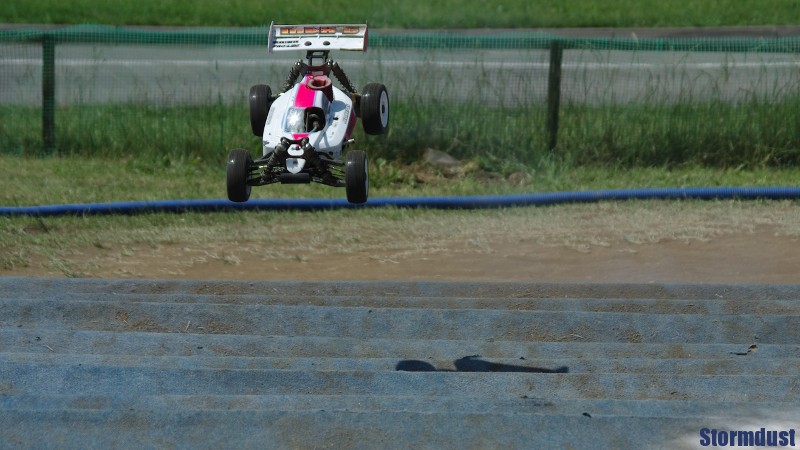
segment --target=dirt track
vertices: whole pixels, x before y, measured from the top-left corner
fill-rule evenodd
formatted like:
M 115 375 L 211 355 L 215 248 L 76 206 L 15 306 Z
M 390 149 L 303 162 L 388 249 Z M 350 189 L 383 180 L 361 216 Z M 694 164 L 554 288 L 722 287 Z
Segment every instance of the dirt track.
M 622 282 L 743 283 L 795 284 L 800 282 L 800 238 L 778 232 L 774 226 L 760 226 L 751 231 L 739 231 L 703 239 L 665 239 L 651 244 L 609 240 L 590 244 L 569 245 L 537 242 L 536 233 L 531 230 L 529 238 L 511 237 L 507 239 L 491 237 L 486 241 L 455 240 L 437 243 L 434 249 L 419 245 L 412 240 L 395 244 L 392 249 L 334 253 L 300 253 L 294 256 L 267 256 L 258 250 L 250 251 L 254 243 L 240 242 L 241 251 L 229 252 L 230 247 L 191 246 L 179 243 L 154 246 L 143 244 L 126 247 L 124 256 L 98 248 L 84 248 L 69 257 L 69 264 L 80 268 L 78 276 L 113 278 L 176 278 L 218 280 L 266 280 L 271 279 L 342 280 L 505 280 L 557 282 Z M 3 276 L 65 276 L 43 261 L 9 271 L 3 271 Z

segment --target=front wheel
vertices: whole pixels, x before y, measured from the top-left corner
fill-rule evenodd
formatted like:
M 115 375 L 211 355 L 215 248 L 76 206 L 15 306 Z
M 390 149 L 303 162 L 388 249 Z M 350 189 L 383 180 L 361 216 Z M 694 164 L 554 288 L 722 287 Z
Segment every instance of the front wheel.
M 232 150 L 229 155 L 227 165 L 227 192 L 229 200 L 236 202 L 244 202 L 249 199 L 251 192 L 251 187 L 248 183 L 248 179 L 253 162 L 252 156 L 248 150 L 239 148 Z
M 347 200 L 351 203 L 360 204 L 367 202 L 369 185 L 368 172 L 368 163 L 366 153 L 358 150 L 354 150 L 347 153 L 345 169 L 345 185 Z
M 361 96 L 360 103 L 360 112 L 363 123 L 364 130 L 367 134 L 374 135 L 381 135 L 387 132 L 389 125 L 389 100 L 388 93 L 385 86 L 379 83 L 369 83 L 365 87 Z

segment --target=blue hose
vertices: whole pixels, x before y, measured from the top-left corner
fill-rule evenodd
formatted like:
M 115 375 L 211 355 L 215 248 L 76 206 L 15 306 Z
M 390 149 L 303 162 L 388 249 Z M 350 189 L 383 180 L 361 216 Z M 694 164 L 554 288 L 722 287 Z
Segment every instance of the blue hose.
M 652 188 L 541 193 L 509 195 L 417 197 L 397 197 L 373 198 L 363 205 L 352 205 L 344 199 L 254 199 L 244 203 L 236 203 L 221 199 L 140 201 L 84 204 L 70 204 L 20 207 L 0 207 L 0 216 L 44 216 L 130 214 L 149 212 L 209 212 L 255 210 L 282 211 L 309 211 L 348 208 L 385 207 L 451 209 L 468 209 L 550 205 L 570 203 L 588 203 L 604 201 L 667 199 L 768 199 L 772 200 L 791 199 L 800 199 L 800 187 L 715 187 L 711 188 Z

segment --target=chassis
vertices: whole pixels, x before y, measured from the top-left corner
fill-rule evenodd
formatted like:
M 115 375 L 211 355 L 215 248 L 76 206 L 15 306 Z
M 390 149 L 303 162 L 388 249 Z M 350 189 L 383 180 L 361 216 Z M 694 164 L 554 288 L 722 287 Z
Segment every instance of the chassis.
M 249 109 L 252 132 L 262 139 L 262 156 L 254 160 L 249 150 L 240 148 L 230 151 L 227 164 L 227 193 L 230 201 L 243 202 L 249 199 L 252 187 L 276 183 L 291 184 L 315 182 L 335 187 L 345 187 L 348 202 L 363 203 L 367 201 L 369 184 L 368 163 L 366 152 L 348 149 L 354 142 L 352 135 L 359 117 L 366 134 L 377 135 L 387 133 L 389 121 L 389 102 L 387 88 L 381 83 L 368 83 L 360 93 L 354 87 L 340 66 L 328 56 L 331 49 L 366 51 L 367 25 L 312 25 L 292 26 L 271 24 L 270 29 L 270 51 L 306 50 L 305 61 L 299 60 L 292 66 L 281 93 L 275 96 L 268 85 L 261 84 L 251 87 L 249 95 Z M 342 88 L 332 85 L 331 74 L 338 80 Z

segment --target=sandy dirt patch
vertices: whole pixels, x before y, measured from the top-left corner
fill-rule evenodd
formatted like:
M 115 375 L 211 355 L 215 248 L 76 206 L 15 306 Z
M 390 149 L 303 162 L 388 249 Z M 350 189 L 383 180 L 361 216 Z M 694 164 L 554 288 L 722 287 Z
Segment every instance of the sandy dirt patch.
M 575 205 L 553 208 L 525 208 L 474 213 L 438 211 L 378 213 L 366 218 L 353 212 L 313 216 L 272 217 L 262 233 L 253 233 L 260 223 L 224 224 L 224 232 L 206 227 L 202 231 L 177 229 L 162 242 L 148 236 L 148 242 L 108 243 L 78 247 L 61 256 L 58 265 L 41 257 L 32 259 L 29 264 L 2 271 L 4 276 L 77 276 L 115 278 L 175 278 L 221 280 L 499 280 L 573 282 L 800 283 L 800 209 L 792 203 L 721 203 L 623 204 Z

